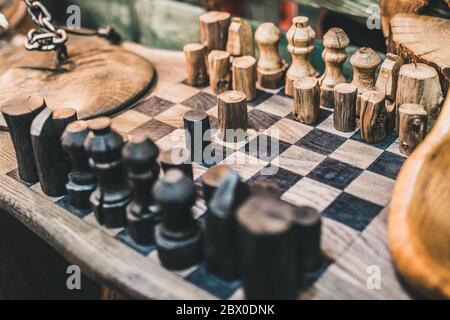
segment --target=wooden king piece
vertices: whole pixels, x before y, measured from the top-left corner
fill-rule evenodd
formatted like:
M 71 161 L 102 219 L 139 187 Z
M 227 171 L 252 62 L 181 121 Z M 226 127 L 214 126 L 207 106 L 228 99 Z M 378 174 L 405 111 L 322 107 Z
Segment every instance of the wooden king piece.
M 288 46 L 288 50 L 292 55 L 292 64 L 288 70 L 286 76 L 285 94 L 289 96 L 293 97 L 293 82 L 303 77 L 318 76 L 317 72 L 311 64 L 308 56 L 314 51 L 314 44 L 315 32 L 309 24 L 309 19 L 306 17 L 300 16 L 293 19 L 293 24 L 287 33 Z

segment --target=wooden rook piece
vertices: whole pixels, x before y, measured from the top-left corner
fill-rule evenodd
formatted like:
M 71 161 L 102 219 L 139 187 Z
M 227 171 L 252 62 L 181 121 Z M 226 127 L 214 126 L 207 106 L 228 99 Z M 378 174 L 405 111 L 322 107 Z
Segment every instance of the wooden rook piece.
M 316 209 L 309 207 L 301 207 L 294 211 L 293 217 L 293 221 L 296 237 L 297 235 L 299 270 L 304 273 L 309 273 L 317 271 L 321 266 L 322 261 L 321 242 L 321 229 L 322 225 L 320 213 Z
M 186 147 L 189 151 L 191 156 L 191 161 L 202 164 L 212 165 L 214 162 L 214 158 L 211 149 L 211 128 L 208 114 L 206 112 L 199 110 L 190 110 L 184 114 L 184 121 L 185 133 Z
M 367 91 L 361 97 L 361 111 L 360 115 L 361 129 L 361 136 L 364 141 L 374 144 L 383 141 L 387 135 L 387 110 L 385 104 L 384 94 L 376 91 Z
M 287 72 L 286 77 L 285 93 L 289 96 L 293 97 L 293 82 L 301 78 L 318 76 L 317 72 L 311 64 L 308 56 L 314 51 L 314 40 L 316 33 L 309 24 L 309 18 L 302 16 L 293 18 L 293 24 L 287 33 L 288 47 L 288 52 L 290 52 L 292 56 L 292 63 Z
M 254 100 L 257 94 L 256 89 L 257 74 L 256 67 L 256 59 L 251 56 L 244 56 L 242 57 L 236 58 L 233 60 L 232 75 L 233 90 L 242 91 L 246 96 L 248 101 Z
M 57 114 L 47 107 L 33 120 L 30 131 L 34 157 L 42 191 L 48 196 L 55 197 L 63 196 L 67 193 L 66 186 L 68 179 L 69 170 L 70 166 L 67 155 L 63 150 L 60 141 L 61 136 L 67 124 L 76 119 L 76 111 L 72 109 L 60 109 Z
M 177 169 L 181 171 L 188 177 L 193 178 L 193 171 L 190 152 L 186 149 L 177 147 L 172 149 L 161 152 L 159 159 L 160 164 L 162 168 L 165 173 L 172 169 Z
M 231 77 L 231 73 L 230 54 L 225 51 L 214 50 L 210 52 L 208 57 L 209 69 L 210 85 L 212 90 L 215 94 L 219 94 L 224 92 L 230 89 L 232 81 Z
M 377 53 L 371 48 L 363 47 L 356 51 L 351 57 L 350 62 L 353 68 L 353 79 L 352 84 L 358 88 L 358 97 L 356 109 L 358 117 L 360 114 L 360 110 L 361 106 L 360 102 L 360 98 L 363 93 L 374 90 L 376 81 L 375 78 L 375 73 L 378 66 L 381 62 L 381 59 Z
M 399 111 L 400 122 L 399 124 L 400 146 L 400 150 L 402 154 L 409 156 L 424 139 L 427 133 L 427 128 L 428 122 L 427 113 L 423 106 L 414 104 L 404 104 L 400 106 Z
M 335 86 L 334 95 L 335 97 L 334 124 L 335 129 L 342 132 L 353 132 L 356 128 L 356 110 L 357 96 L 358 90 L 356 86 L 352 84 L 342 83 Z
M 156 183 L 153 190 L 154 196 L 156 201 L 161 208 L 163 213 L 163 221 L 155 228 L 155 239 L 160 260 L 163 266 L 170 270 L 181 270 L 186 269 L 201 262 L 203 258 L 203 235 L 200 227 L 198 223 L 193 217 L 191 209 L 196 200 L 196 195 L 195 186 L 192 180 L 184 175 L 181 171 L 174 169 L 168 171 L 163 178 Z
M 255 39 L 259 49 L 260 56 L 257 65 L 257 76 L 258 82 L 262 88 L 271 89 L 277 89 L 283 85 L 286 70 L 288 66 L 282 59 L 279 53 L 280 31 L 273 23 L 267 22 L 261 24 L 256 31 L 255 35 Z
M 399 76 L 396 103 L 398 107 L 404 104 L 409 103 L 422 105 L 426 110 L 428 118 L 428 131 L 431 131 L 439 115 L 444 99 L 438 73 L 434 68 L 424 64 L 419 63 L 417 64 L 407 64 L 401 67 Z M 397 120 L 399 115 L 397 109 Z
M 385 94 L 387 100 L 394 101 L 396 100 L 397 88 L 399 73 L 400 69 L 403 64 L 403 60 L 400 56 L 390 53 L 388 53 L 381 67 L 380 72 L 375 85 L 375 90 L 381 92 Z
M 207 61 L 207 48 L 203 45 L 195 43 L 184 45 L 184 52 L 186 64 L 187 80 L 187 84 L 194 86 L 199 86 L 204 85 L 208 82 Z
M 209 51 L 216 50 L 226 50 L 228 37 L 228 29 L 230 25 L 231 21 L 231 17 L 229 13 L 225 12 L 214 11 L 210 11 L 200 16 L 199 20 L 200 24 L 200 34 L 201 44 L 207 47 Z
M 71 170 L 68 176 L 68 183 L 66 184 L 66 188 L 74 206 L 79 209 L 89 209 L 91 206 L 89 199 L 96 187 L 96 179 L 94 174 L 89 165 L 89 157 L 84 147 L 84 143 L 90 131 L 87 122 L 83 121 L 77 121 L 68 125 L 61 139 L 63 149 L 68 155 L 71 161 Z
M 159 176 L 160 167 L 157 161 L 159 153 L 159 149 L 151 139 L 144 135 L 134 135 L 123 150 L 123 155 L 128 171 L 128 177 L 130 184 L 133 189 L 133 199 L 127 206 L 126 211 L 127 225 L 130 235 L 137 244 L 144 245 L 150 245 L 154 243 L 154 227 L 161 222 L 161 212 L 153 198 L 152 189 Z
M 246 299 L 253 300 L 273 299 L 278 300 L 296 299 L 298 294 L 298 255 L 297 237 L 292 226 L 292 217 L 296 209 L 294 206 L 281 201 L 276 198 L 261 194 L 252 196 L 237 212 L 239 247 L 240 245 L 241 277 Z
M 242 182 L 238 174 L 230 171 L 214 194 L 210 203 L 206 219 L 205 252 L 205 265 L 208 272 L 227 280 L 233 280 L 238 279 L 240 274 L 239 251 L 239 245 L 237 237 L 237 232 L 236 211 L 249 196 L 249 190 L 247 185 Z
M 342 72 L 342 67 L 347 57 L 346 49 L 350 42 L 349 38 L 343 30 L 339 28 L 332 28 L 324 35 L 323 42 L 325 49 L 323 52 L 322 56 L 325 62 L 325 72 L 319 79 L 321 87 L 321 106 L 328 108 L 334 108 L 334 88 L 337 84 L 346 82 L 347 81 Z
M 46 108 L 45 102 L 42 98 L 36 97 L 25 97 L 6 102 L 2 107 L 1 111 L 7 123 L 11 137 L 12 142 L 15 150 L 18 167 L 18 173 L 21 180 L 28 183 L 36 183 L 39 179 L 34 158 L 30 132 L 31 125 L 35 117 Z
M 248 127 L 248 115 L 246 98 L 245 94 L 239 91 L 228 91 L 218 96 L 219 138 L 226 142 L 239 142 L 245 140 Z
M 96 190 L 91 194 L 90 201 L 96 217 L 99 223 L 109 228 L 117 228 L 126 226 L 126 208 L 131 200 L 131 191 L 128 185 L 124 163 L 122 157 L 122 149 L 124 145 L 124 140 L 122 135 L 111 129 L 111 120 L 108 118 L 99 118 L 89 122 L 90 132 L 85 142 L 85 148 L 90 158 L 89 162 L 96 176 L 98 183 Z
M 298 80 L 294 81 L 293 85 L 294 87 L 294 107 L 293 113 L 296 119 L 305 124 L 313 124 L 317 122 L 319 112 L 320 108 L 320 88 L 318 79 L 313 77 L 308 77 Z
M 249 22 L 245 20 L 240 18 L 234 17 L 231 22 L 228 33 L 228 39 L 226 51 L 230 53 L 231 57 L 251 56 L 255 56 L 254 38 L 252 28 Z
M 232 172 L 231 168 L 227 165 L 217 165 L 208 170 L 202 177 L 204 198 L 208 206 L 212 198 L 214 193 L 223 182 L 228 175 Z

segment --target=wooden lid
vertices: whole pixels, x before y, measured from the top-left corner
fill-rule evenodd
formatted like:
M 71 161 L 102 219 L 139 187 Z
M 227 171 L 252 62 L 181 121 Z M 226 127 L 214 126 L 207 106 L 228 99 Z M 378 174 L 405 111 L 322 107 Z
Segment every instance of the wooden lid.
M 340 28 L 332 28 L 324 35 L 323 42 L 324 46 L 328 48 L 337 49 L 343 49 L 347 47 L 350 43 L 350 40 L 345 32 Z
M 45 107 L 45 102 L 43 98 L 34 96 L 24 97 L 10 100 L 4 103 L 1 109 L 2 113 L 11 116 L 19 116 L 31 113 L 40 108 Z
M 210 11 L 206 13 L 205 13 L 199 17 L 199 20 L 204 23 L 213 23 L 230 19 L 231 15 L 227 12 L 219 11 Z
M 222 165 L 217 165 L 208 170 L 204 175 L 203 174 L 202 180 L 205 185 L 213 187 L 217 187 L 220 186 L 227 176 L 232 170 L 228 165 L 220 164 Z
M 209 118 L 208 114 L 205 111 L 201 110 L 194 109 L 194 110 L 187 111 L 183 116 L 183 117 L 185 120 L 193 122 L 202 121 Z
M 319 84 L 319 80 L 317 78 L 313 77 L 303 77 L 293 82 L 294 88 L 299 89 L 308 90 L 306 89 L 311 89 L 315 87 Z
M 235 90 L 230 90 L 232 91 L 227 91 L 219 95 L 218 98 L 219 99 L 224 102 L 227 103 L 237 103 L 241 102 L 246 101 L 246 96 L 243 92 Z
M 251 56 L 241 56 L 243 57 L 238 57 L 233 60 L 233 67 L 237 68 L 246 69 L 251 67 L 256 66 L 256 62 L 257 62 L 255 58 Z
M 399 108 L 399 112 L 406 114 L 413 115 L 422 115 L 426 116 L 427 114 L 427 112 L 423 106 L 418 104 L 411 104 L 407 103 L 409 104 L 402 104 Z
M 280 30 L 271 22 L 265 22 L 260 25 L 257 29 L 255 33 L 255 38 L 258 43 L 266 43 L 268 44 L 278 42 L 280 39 Z
M 352 56 L 350 60 L 351 65 L 357 68 L 367 68 L 369 69 L 377 67 L 381 62 L 381 59 L 379 55 L 372 49 L 367 47 L 363 47 L 363 48 L 358 49 Z
M 350 83 L 341 83 L 337 85 L 334 88 L 335 91 L 341 93 L 353 93 L 358 91 L 358 87 Z

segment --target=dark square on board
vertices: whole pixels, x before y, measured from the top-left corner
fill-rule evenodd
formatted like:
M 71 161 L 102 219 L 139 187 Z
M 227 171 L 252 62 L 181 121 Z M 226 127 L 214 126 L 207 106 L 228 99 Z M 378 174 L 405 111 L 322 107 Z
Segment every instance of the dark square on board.
M 341 146 L 347 140 L 343 137 L 339 136 L 324 131 L 319 129 L 314 129 L 297 142 L 296 145 L 318 153 L 324 155 L 329 155 Z
M 133 136 L 133 135 L 142 133 L 147 134 L 147 136 L 151 138 L 155 142 L 160 139 L 164 137 L 174 131 L 176 128 L 173 127 L 169 125 L 159 121 L 155 119 L 151 119 L 151 120 L 145 123 L 131 131 L 129 134 Z
M 292 145 L 272 137 L 262 134 L 261 134 L 246 144 L 241 150 L 242 151 L 256 158 L 269 162 L 276 158 L 292 146 Z
M 309 173 L 307 177 L 328 185 L 339 189 L 343 190 L 353 182 L 363 171 L 363 170 L 337 160 L 329 158 L 326 159 L 313 170 L 313 171 Z
M 155 96 L 153 96 L 149 98 L 149 99 L 138 104 L 133 110 L 137 111 L 151 117 L 154 117 L 174 106 L 175 104 L 171 102 Z
M 379 158 L 373 162 L 371 166 L 367 169 L 370 171 L 384 176 L 395 180 L 403 164 L 406 159 L 399 155 L 387 151 L 381 154 Z
M 269 173 L 273 172 L 273 174 L 269 174 L 265 175 L 260 171 L 250 179 L 248 181 L 249 184 L 262 183 L 273 183 L 277 185 L 280 189 L 280 196 L 286 192 L 303 178 L 302 176 L 295 173 L 276 166 L 272 164 L 270 164 L 265 167 L 265 172 Z
M 323 212 L 323 216 L 334 220 L 344 224 L 358 231 L 363 231 L 378 214 L 382 211 L 382 207 L 367 201 L 351 195 L 344 192 Z
M 182 105 L 198 110 L 207 111 L 214 107 L 217 103 L 217 97 L 208 93 L 204 92 L 199 92 L 181 103 Z
M 398 136 L 393 129 L 391 131 L 384 140 L 380 142 L 375 144 L 371 144 L 363 140 L 361 136 L 361 130 L 359 130 L 350 138 L 353 140 L 364 143 L 377 148 L 385 150 L 387 149 L 397 140 Z
M 257 89 L 257 94 L 255 99 L 251 101 L 248 102 L 248 106 L 255 107 L 267 100 L 273 96 L 273 94 Z
M 248 114 L 248 127 L 255 130 L 259 131 L 260 130 L 265 130 L 269 128 L 282 119 L 281 118 L 281 117 L 255 109 L 252 109 Z

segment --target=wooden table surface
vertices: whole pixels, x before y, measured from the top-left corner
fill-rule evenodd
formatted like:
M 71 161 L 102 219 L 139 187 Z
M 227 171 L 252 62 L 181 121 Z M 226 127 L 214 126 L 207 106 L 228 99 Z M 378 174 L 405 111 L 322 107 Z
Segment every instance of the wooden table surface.
M 51 201 L 46 201 L 41 195 L 5 174 L 16 168 L 16 160 L 8 132 L 0 132 L 0 207 L 15 217 L 53 247 L 73 264 L 78 264 L 87 275 L 104 285 L 133 298 L 168 299 L 214 299 L 214 296 L 165 270 L 149 259 L 142 259 L 138 253 L 131 250 L 122 243 L 110 236 L 109 231 L 94 224 L 82 221 Z M 387 209 L 378 215 L 364 231 L 359 233 L 349 229 L 344 238 L 342 231 L 333 235 L 333 228 L 328 226 L 327 242 L 335 246 L 335 261 L 307 292 L 301 295 L 301 299 L 409 299 L 410 295 L 403 289 L 396 275 L 392 264 L 387 242 Z M 133 44 L 125 44 L 126 48 L 142 55 L 153 63 L 158 73 L 158 82 L 153 92 L 162 95 L 175 94 L 173 85 L 179 83 L 185 78 L 183 52 L 167 51 L 146 48 Z M 372 282 L 371 274 L 380 271 L 380 288 L 373 288 L 367 284 Z M 243 297 L 238 294 L 233 297 L 238 299 Z

